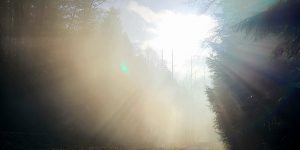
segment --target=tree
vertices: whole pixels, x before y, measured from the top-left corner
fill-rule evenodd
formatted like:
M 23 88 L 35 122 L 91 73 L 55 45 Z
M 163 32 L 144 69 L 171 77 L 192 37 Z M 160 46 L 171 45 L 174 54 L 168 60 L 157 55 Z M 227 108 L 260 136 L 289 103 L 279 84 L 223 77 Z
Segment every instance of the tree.
M 299 36 L 299 32 L 300 22 L 298 18 L 300 17 L 299 13 L 300 9 L 300 2 L 293 0 L 289 0 L 285 1 L 280 1 L 265 11 L 258 14 L 252 17 L 246 19 L 237 25 L 236 27 L 238 31 L 246 31 L 246 33 L 253 33 L 256 38 L 261 38 L 273 35 L 281 39 L 282 43 L 279 44 L 276 52 L 279 54 L 287 53 L 286 54 L 291 57 L 297 57 L 299 52 L 298 52 L 300 47 L 299 45 L 300 41 Z
M 1 148 L 10 149 L 9 143 L 14 143 L 13 147 L 18 149 L 18 146 L 30 149 L 36 146 L 41 148 L 45 145 L 40 145 L 35 143 L 52 144 L 57 145 L 67 137 L 58 134 L 58 128 L 68 128 L 71 126 L 63 126 L 58 123 L 64 114 L 56 114 L 52 112 L 58 111 L 62 113 L 59 101 L 63 99 L 61 92 L 52 88 L 57 86 L 57 76 L 64 77 L 63 75 L 58 73 L 57 69 L 69 70 L 64 68 L 62 61 L 68 61 L 60 59 L 66 56 L 71 49 L 70 44 L 75 34 L 79 35 L 79 29 L 86 28 L 86 25 L 95 24 L 95 20 L 87 22 L 75 28 L 68 28 L 68 24 L 75 23 L 68 20 L 74 13 L 71 8 L 75 7 L 82 12 L 92 12 L 96 10 L 96 5 L 101 4 L 102 0 L 93 0 L 93 7 L 82 4 L 89 1 L 65 0 L 45 0 L 41 1 L 35 0 L 4 0 L 0 2 L 1 11 L 0 16 L 0 66 L 1 70 L 0 81 L 1 85 L 0 87 L 1 119 L 0 124 L 1 144 Z M 80 21 L 86 18 L 91 18 L 95 17 L 87 13 L 83 16 L 78 14 L 74 15 Z M 36 142 L 29 141 L 25 136 L 33 136 Z M 82 32 L 81 35 L 87 37 Z M 21 132 L 21 135 L 15 134 Z
M 222 44 L 215 43 L 211 44 L 215 54 L 207 61 L 213 73 L 213 87 L 207 89 L 207 94 L 213 110 L 216 114 L 217 125 L 220 131 L 224 141 L 230 149 L 291 149 L 299 144 L 296 143 L 299 132 L 299 119 L 295 116 L 299 115 L 299 103 L 297 99 L 299 91 L 298 85 L 299 81 L 299 72 L 298 53 L 298 19 L 297 21 L 298 2 L 292 1 L 281 1 L 269 9 L 253 17 L 247 19 L 236 26 L 238 31 L 245 30 L 247 34 L 252 32 L 257 39 L 258 47 L 250 41 L 241 39 L 239 35 L 234 33 L 221 37 Z M 275 57 L 269 54 L 272 50 L 278 51 L 279 47 L 281 48 L 281 53 Z M 278 38 L 282 41 L 277 48 L 274 44 L 279 41 L 266 35 L 272 35 Z M 223 31 L 228 31 L 225 26 Z M 269 38 L 262 39 L 261 37 L 269 37 Z

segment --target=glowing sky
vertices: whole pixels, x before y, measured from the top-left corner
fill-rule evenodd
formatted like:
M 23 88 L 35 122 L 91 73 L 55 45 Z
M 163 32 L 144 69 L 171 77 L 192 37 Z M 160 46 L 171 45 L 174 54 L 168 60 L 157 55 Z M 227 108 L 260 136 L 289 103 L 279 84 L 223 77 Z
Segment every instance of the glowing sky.
M 205 64 L 205 59 L 209 52 L 208 48 L 202 47 L 203 41 L 213 34 L 213 29 L 217 26 L 217 22 L 211 17 L 207 15 L 202 15 L 197 13 L 198 8 L 190 6 L 188 0 L 166 0 L 162 1 L 158 0 L 114 0 L 108 4 L 116 8 L 120 11 L 120 18 L 124 29 L 133 44 L 138 48 L 142 50 L 150 49 L 155 51 L 159 57 L 164 56 L 164 62 L 171 71 L 171 65 L 172 51 L 173 53 L 174 74 L 177 79 L 182 79 L 190 75 L 187 73 L 190 67 L 191 56 L 193 56 L 194 70 L 195 77 L 201 77 L 209 73 L 203 73 L 208 71 Z

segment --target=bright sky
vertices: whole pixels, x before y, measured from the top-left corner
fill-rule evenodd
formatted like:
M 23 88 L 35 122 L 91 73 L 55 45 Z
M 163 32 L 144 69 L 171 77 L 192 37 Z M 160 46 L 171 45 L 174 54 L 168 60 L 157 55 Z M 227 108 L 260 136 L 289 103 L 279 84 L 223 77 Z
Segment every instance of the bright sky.
M 128 35 L 131 41 L 142 50 L 151 49 L 155 51 L 160 58 L 163 52 L 165 62 L 169 69 L 171 69 L 171 60 L 172 52 L 173 50 L 174 70 L 175 76 L 180 79 L 190 75 L 187 73 L 190 68 L 191 56 L 193 56 L 194 70 L 198 77 L 204 76 L 204 71 L 207 71 L 205 63 L 205 58 L 209 52 L 208 48 L 202 47 L 202 44 L 204 40 L 213 34 L 213 30 L 217 23 L 213 18 L 207 15 L 201 15 L 197 14 L 197 8 L 188 5 L 188 0 L 163 0 L 165 1 L 157 0 L 114 0 L 109 4 L 120 10 L 120 16 L 124 30 Z

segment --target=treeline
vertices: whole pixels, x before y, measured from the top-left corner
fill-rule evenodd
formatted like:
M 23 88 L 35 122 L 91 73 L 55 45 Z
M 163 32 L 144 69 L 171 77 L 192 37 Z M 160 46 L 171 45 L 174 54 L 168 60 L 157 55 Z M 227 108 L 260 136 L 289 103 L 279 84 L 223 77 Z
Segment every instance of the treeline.
M 158 99 L 169 99 L 163 96 L 164 87 L 177 86 L 169 74 L 162 71 L 158 67 L 148 63 L 136 50 L 131 44 L 127 36 L 122 30 L 117 10 L 104 11 L 101 7 L 104 1 L 102 0 L 2 0 L 0 3 L 0 103 L 0 140 L 1 149 L 21 149 L 69 147 L 77 148 L 84 145 L 101 146 L 117 144 L 121 145 L 130 144 L 136 146 L 163 142 L 161 134 L 165 132 L 164 124 L 169 123 L 168 119 L 172 106 L 168 106 L 166 101 L 162 101 Z M 159 112 L 159 117 L 150 114 Z M 175 98 L 180 99 L 179 92 Z
M 299 13 L 300 3 L 292 0 L 279 1 L 268 9 L 233 26 L 228 27 L 230 17 L 225 17 L 227 12 L 224 12 L 222 29 L 220 31 L 220 37 L 222 42 L 212 42 L 211 45 L 214 50 L 214 54 L 209 58 L 208 63 L 212 73 L 213 82 L 213 86 L 207 89 L 207 93 L 212 109 L 216 114 L 216 124 L 224 142 L 228 149 L 237 150 L 248 150 L 259 149 L 272 150 L 295 149 L 299 148 L 300 106 L 300 91 L 299 86 L 300 78 L 299 69 L 300 65 L 299 60 L 299 46 L 300 26 Z M 248 38 L 243 38 L 246 34 Z

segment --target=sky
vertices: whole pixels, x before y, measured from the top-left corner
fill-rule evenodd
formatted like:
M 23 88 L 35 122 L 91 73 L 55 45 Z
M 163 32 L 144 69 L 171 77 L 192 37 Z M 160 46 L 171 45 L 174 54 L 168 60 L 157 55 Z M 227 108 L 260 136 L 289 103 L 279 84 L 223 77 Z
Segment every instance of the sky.
M 112 0 L 107 2 L 105 7 L 113 7 L 119 10 L 122 24 L 124 32 L 126 32 L 129 38 L 136 48 L 142 50 L 144 54 L 147 49 L 155 51 L 157 56 L 164 59 L 164 61 L 168 69 L 171 70 L 172 66 L 172 52 L 173 54 L 173 61 L 174 75 L 178 80 L 182 80 L 191 75 L 190 66 L 192 60 L 195 78 L 200 78 L 207 74 L 208 76 L 208 70 L 205 64 L 205 59 L 209 54 L 209 48 L 203 47 L 203 41 L 213 34 L 213 30 L 217 23 L 213 18 L 207 15 L 200 15 L 198 7 L 193 6 L 193 2 L 190 0 L 163 0 L 165 1 L 157 0 Z

